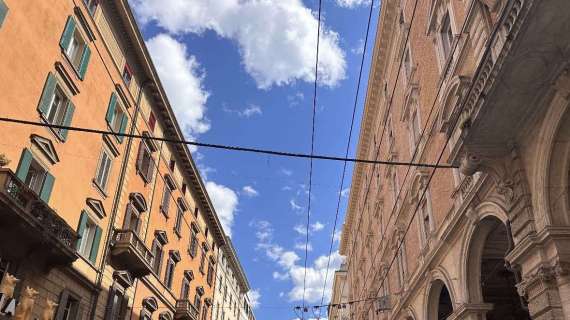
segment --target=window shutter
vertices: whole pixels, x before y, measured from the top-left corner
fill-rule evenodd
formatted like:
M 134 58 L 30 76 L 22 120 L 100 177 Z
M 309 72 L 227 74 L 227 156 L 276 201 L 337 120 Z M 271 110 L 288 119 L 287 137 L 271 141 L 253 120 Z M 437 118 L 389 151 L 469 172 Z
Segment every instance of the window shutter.
M 69 291 L 66 289 L 64 289 L 61 294 L 60 299 L 58 304 L 58 308 L 56 313 L 55 320 L 63 320 L 66 307 L 67 301 L 69 298 Z
M 63 125 L 66 126 L 70 126 L 71 124 L 75 108 L 73 103 L 69 100 L 64 119 Z M 67 138 L 68 133 L 68 129 L 61 129 L 59 132 L 60 137 L 65 141 Z
M 87 222 L 88 217 L 85 211 L 83 209 L 80 216 L 80 218 L 79 223 L 77 231 L 79 238 L 77 242 L 77 248 L 75 249 L 79 250 L 80 247 L 83 239 L 81 237 L 85 229 Z
M 128 119 L 127 115 L 125 114 L 123 114 L 122 117 L 120 131 L 120 133 L 125 133 L 127 125 Z M 118 136 L 117 138 L 120 144 L 122 142 L 124 138 L 123 136 Z
M 130 299 L 125 295 L 123 295 L 123 300 L 121 304 L 121 308 L 118 319 L 126 319 L 128 310 L 128 307 Z
M 88 46 L 86 42 L 84 49 L 81 60 L 79 68 L 79 74 L 81 79 L 83 80 L 85 77 L 87 67 L 89 63 L 91 52 L 90 48 Z
M 89 259 L 95 265 L 97 256 L 101 238 L 102 230 L 101 228 L 97 226 L 96 229 L 94 237 L 93 243 L 90 254 Z
M 42 94 L 39 105 L 38 106 L 38 111 L 45 117 L 50 105 L 55 88 L 56 84 L 56 80 L 54 75 L 50 72 L 48 75 Z
M 142 174 L 144 174 L 143 167 L 143 163 L 144 153 L 145 151 L 144 141 L 141 141 L 139 145 L 139 149 L 136 166 L 138 171 Z
M 46 174 L 40 194 L 40 197 L 44 202 L 49 203 L 49 198 L 50 198 L 53 187 L 54 181 L 55 179 L 53 175 L 52 175 L 48 172 L 46 172 Z
M 4 20 L 7 15 L 8 11 L 9 10 L 7 6 L 4 2 L 3 0 L 0 0 L 0 28 L 2 25 Z
M 154 160 L 151 153 L 147 170 L 147 177 L 148 181 L 152 181 L 152 177 L 154 172 L 154 164 L 155 166 Z
M 64 31 L 60 40 L 60 46 L 63 50 L 67 50 L 68 47 L 71 41 L 73 34 L 74 33 L 76 24 L 74 19 L 70 16 L 69 16 L 66 23 Z
M 32 159 L 32 155 L 30 151 L 28 149 L 24 149 L 21 156 L 16 173 L 16 175 L 22 182 L 26 179 Z
M 110 99 L 106 116 L 106 120 L 109 125 L 110 126 L 113 120 L 115 114 L 115 110 L 117 101 L 117 97 L 115 93 L 113 92 L 110 98 Z
M 114 285 L 110 287 L 109 290 L 105 315 L 104 319 L 112 319 L 114 302 L 114 297 L 116 293 L 117 289 L 116 290 L 115 285 Z

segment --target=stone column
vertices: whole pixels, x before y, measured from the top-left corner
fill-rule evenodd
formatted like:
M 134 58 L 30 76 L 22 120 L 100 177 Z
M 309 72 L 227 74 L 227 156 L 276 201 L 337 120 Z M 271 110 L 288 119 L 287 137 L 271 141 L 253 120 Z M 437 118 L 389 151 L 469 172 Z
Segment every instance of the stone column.
M 533 320 L 562 320 L 566 319 L 563 314 L 561 301 L 556 278 L 556 272 L 554 267 L 545 265 L 541 265 L 534 271 L 524 276 L 524 280 L 517 285 L 519 295 L 528 297 L 528 303 L 529 312 Z
M 570 263 L 561 261 L 559 261 L 555 264 L 554 269 L 560 298 L 560 302 L 562 306 L 563 312 L 565 319 L 570 319 Z

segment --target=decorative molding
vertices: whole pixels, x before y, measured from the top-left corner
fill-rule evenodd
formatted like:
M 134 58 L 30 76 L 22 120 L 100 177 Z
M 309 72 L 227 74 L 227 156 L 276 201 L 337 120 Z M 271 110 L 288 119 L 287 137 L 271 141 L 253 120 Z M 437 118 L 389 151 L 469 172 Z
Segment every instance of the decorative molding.
M 176 263 L 180 262 L 181 260 L 181 256 L 178 250 L 170 250 L 169 253 L 170 258 Z
M 118 270 L 113 273 L 113 279 L 119 283 L 123 288 L 127 288 L 131 287 L 133 283 L 133 279 L 129 272 L 124 270 Z
M 130 104 L 126 94 L 121 85 L 119 84 L 115 84 L 115 88 L 118 94 L 121 99 L 123 106 L 127 107 L 125 108 L 130 108 Z
M 195 278 L 194 274 L 192 270 L 185 270 L 184 273 L 184 278 L 185 278 L 190 281 L 194 280 Z
M 156 298 L 154 297 L 147 297 L 143 299 L 142 303 L 143 307 L 151 313 L 155 312 L 158 308 L 158 303 Z
M 111 135 L 107 134 L 103 134 L 103 140 L 105 144 L 111 152 L 115 157 L 119 156 L 120 152 L 119 150 L 113 141 L 114 139 L 111 138 Z
M 77 6 L 74 7 L 74 12 L 86 34 L 90 41 L 92 42 L 96 40 L 96 38 L 95 34 L 92 29 L 89 25 L 86 18 L 81 9 Z
M 67 71 L 65 67 L 60 61 L 56 61 L 55 64 L 55 69 L 60 77 L 66 85 L 72 95 L 76 95 L 80 93 L 79 87 L 77 86 L 70 75 Z
M 146 201 L 144 197 L 141 193 L 135 192 L 131 193 L 130 192 L 129 199 L 130 199 L 132 203 L 139 212 L 146 212 L 148 209 Z
M 33 133 L 30 137 L 32 143 L 36 145 L 38 147 L 51 163 L 52 165 L 55 164 L 60 161 L 59 157 L 53 144 L 51 140 L 47 138 L 34 134 Z
M 161 245 L 165 245 L 169 242 L 167 234 L 164 230 L 155 230 L 154 235 Z
M 101 219 L 102 219 L 107 216 L 106 212 L 103 205 L 102 201 L 94 198 L 87 198 L 86 201 L 87 206 Z

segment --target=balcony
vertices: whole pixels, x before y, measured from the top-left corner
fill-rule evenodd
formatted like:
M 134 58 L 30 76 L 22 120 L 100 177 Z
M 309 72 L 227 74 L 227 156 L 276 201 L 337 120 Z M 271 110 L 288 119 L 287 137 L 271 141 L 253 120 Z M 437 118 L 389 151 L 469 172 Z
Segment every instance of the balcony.
M 113 239 L 111 253 L 113 266 L 118 269 L 127 270 L 135 277 L 141 277 L 151 273 L 152 267 L 153 256 L 151 252 L 133 230 L 125 230 L 115 230 Z
M 13 172 L 7 169 L 0 169 L 0 250 L 5 257 L 15 259 L 25 259 L 31 256 L 39 265 L 43 261 L 46 267 L 71 263 L 77 259 L 76 250 L 78 235 L 67 223 L 34 192 L 18 179 Z
M 185 320 L 197 320 L 198 318 L 198 311 L 194 305 L 188 300 L 177 300 L 176 304 L 176 308 L 175 312 L 174 319 Z

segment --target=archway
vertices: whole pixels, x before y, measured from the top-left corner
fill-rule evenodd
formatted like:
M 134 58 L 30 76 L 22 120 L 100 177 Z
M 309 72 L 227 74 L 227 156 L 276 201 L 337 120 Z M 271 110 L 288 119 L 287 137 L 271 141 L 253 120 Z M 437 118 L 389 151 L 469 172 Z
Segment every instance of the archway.
M 530 316 L 523 300 L 518 294 L 516 288 L 517 276 L 509 267 L 504 258 L 507 253 L 511 250 L 512 242 L 506 226 L 502 221 L 492 215 L 481 220 L 478 225 L 469 252 L 470 256 L 467 275 L 469 286 L 469 295 L 472 302 L 492 304 L 493 308 L 486 314 L 486 320 L 531 320 Z
M 428 320 L 444 320 L 448 318 L 453 312 L 453 308 L 452 297 L 450 292 L 445 283 L 441 280 L 438 279 L 433 282 L 429 291 L 428 310 Z

